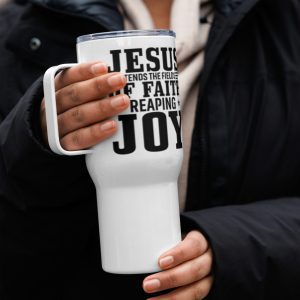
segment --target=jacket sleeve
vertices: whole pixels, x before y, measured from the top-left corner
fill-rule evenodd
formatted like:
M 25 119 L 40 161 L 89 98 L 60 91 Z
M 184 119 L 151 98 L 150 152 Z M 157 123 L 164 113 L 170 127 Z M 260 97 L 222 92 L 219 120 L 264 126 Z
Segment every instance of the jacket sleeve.
M 40 102 L 43 97 L 42 84 L 42 78 L 39 78 L 30 88 L 10 113 L 4 119 L 0 125 L 0 299 L 6 299 L 7 295 L 12 295 L 23 289 L 25 295 L 31 294 L 33 287 L 47 289 L 51 294 L 54 290 L 53 286 L 60 284 L 61 273 L 71 265 L 86 245 L 91 231 L 97 224 L 95 189 L 86 169 L 84 156 L 67 157 L 54 154 L 41 144 L 35 131 L 38 127 Z M 49 295 L 49 299 L 57 299 L 58 295 Z
M 84 188 L 93 189 L 85 164 L 84 156 L 70 157 L 57 155 L 53 153 L 44 146 L 38 134 L 39 115 L 38 110 L 43 97 L 42 84 L 42 78 L 39 78 L 32 86 L 0 125 L 0 146 L 1 180 L 0 187 L 1 195 L 18 207 L 24 207 L 33 205 L 42 206 L 61 206 L 73 202 L 80 201 L 87 192 Z
M 198 228 L 208 239 L 213 252 L 214 266 L 213 265 L 214 283 L 209 299 L 216 300 L 229 300 L 241 299 L 245 300 L 288 299 L 300 299 L 299 279 L 300 269 L 300 198 L 281 198 L 279 199 L 262 201 L 249 204 L 211 208 L 200 211 L 192 211 L 182 214 L 182 225 L 184 229 Z

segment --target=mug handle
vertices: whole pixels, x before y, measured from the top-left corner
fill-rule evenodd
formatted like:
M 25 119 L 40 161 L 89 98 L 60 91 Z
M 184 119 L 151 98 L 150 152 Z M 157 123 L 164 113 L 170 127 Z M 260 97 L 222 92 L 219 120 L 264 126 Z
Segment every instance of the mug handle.
M 55 75 L 60 71 L 74 66 L 78 64 L 73 63 L 71 64 L 63 64 L 51 67 L 45 72 L 43 79 L 43 84 L 45 104 L 46 117 L 47 131 L 49 145 L 52 151 L 56 153 L 56 154 L 73 156 L 78 155 L 89 154 L 93 151 L 88 149 L 86 150 L 82 150 L 68 151 L 63 148 L 60 143 L 58 126 L 57 115 L 56 99 L 55 86 Z

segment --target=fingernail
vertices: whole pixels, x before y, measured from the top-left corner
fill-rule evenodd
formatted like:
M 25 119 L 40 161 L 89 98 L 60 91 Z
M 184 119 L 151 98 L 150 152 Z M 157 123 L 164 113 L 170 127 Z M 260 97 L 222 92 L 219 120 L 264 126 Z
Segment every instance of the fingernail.
M 114 75 L 108 78 L 108 84 L 112 87 L 117 87 L 122 85 L 126 83 L 126 79 L 124 75 L 120 74 L 116 74 L 118 75 Z
M 104 131 L 108 131 L 114 128 L 115 126 L 115 122 L 113 121 L 108 121 L 101 125 L 101 130 Z
M 107 65 L 104 63 L 98 63 L 93 65 L 92 65 L 90 69 L 91 71 L 94 75 L 106 73 L 108 69 Z
M 152 280 L 145 281 L 144 284 L 144 288 L 145 290 L 150 292 L 153 291 L 157 290 L 160 286 L 161 285 L 159 280 L 157 279 L 150 279 Z
M 122 95 L 120 95 L 111 99 L 111 106 L 115 108 L 121 107 L 125 106 L 128 102 L 128 96 Z
M 174 261 L 174 257 L 172 256 L 167 256 L 165 257 L 161 259 L 160 259 L 159 263 L 160 267 L 164 268 L 170 266 Z

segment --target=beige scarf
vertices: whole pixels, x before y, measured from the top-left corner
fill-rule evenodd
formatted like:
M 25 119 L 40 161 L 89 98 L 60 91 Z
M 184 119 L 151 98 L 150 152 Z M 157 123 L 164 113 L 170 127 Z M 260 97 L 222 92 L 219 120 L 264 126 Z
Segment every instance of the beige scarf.
M 9 0 L 0 0 L 0 6 L 6 4 L 7 3 L 11 1 Z
M 208 36 L 211 22 L 204 24 L 200 24 L 200 17 L 209 14 L 209 20 L 213 17 L 211 0 L 173 0 L 170 22 L 170 29 L 176 32 L 176 46 L 179 77 L 179 88 L 181 105 L 183 142 L 184 158 L 178 183 L 180 207 L 181 211 L 184 210 L 187 184 L 188 167 L 190 147 L 198 92 L 199 82 L 198 78 L 202 70 L 204 59 L 204 50 Z M 154 29 L 153 21 L 147 8 L 142 0 L 120 0 L 120 9 L 124 16 L 124 21 L 125 29 Z

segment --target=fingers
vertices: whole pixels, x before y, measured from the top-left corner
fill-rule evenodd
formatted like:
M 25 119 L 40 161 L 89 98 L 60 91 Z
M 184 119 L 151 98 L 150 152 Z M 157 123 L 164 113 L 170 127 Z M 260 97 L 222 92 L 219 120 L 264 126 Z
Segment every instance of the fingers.
M 165 290 L 174 289 L 171 293 L 153 299 L 203 299 L 208 293 L 211 287 L 212 277 L 210 277 L 212 268 L 213 260 L 212 252 L 205 237 L 199 231 L 192 231 L 186 235 L 186 236 L 182 242 L 162 255 L 159 262 L 162 267 L 163 271 L 151 275 L 145 278 L 143 284 L 143 289 L 149 293 L 157 292 Z
M 196 300 L 200 300 L 205 299 L 208 295 L 211 289 L 213 282 L 213 278 L 212 276 L 208 276 L 200 281 L 194 283 L 177 289 L 167 294 L 160 296 L 147 299 L 150 300 L 167 300 L 182 299 L 189 300 L 187 299 Z
M 79 150 L 91 147 L 107 138 L 115 133 L 117 129 L 117 123 L 112 120 L 108 120 L 88 127 L 82 128 L 78 130 L 66 135 L 60 140 L 61 146 L 65 149 L 70 151 Z
M 208 243 L 205 237 L 198 231 L 190 231 L 185 237 L 183 241 L 173 248 L 166 252 L 161 256 L 159 260 L 159 264 L 162 269 L 168 269 L 199 256 L 206 252 L 208 248 Z
M 102 75 L 91 79 L 75 83 L 67 86 L 61 89 L 56 92 L 57 109 L 57 113 L 60 114 L 73 107 L 98 99 L 105 97 L 121 89 L 125 86 L 126 82 L 126 78 L 123 74 L 117 73 L 110 73 L 108 74 Z
M 108 68 L 106 64 L 100 61 L 89 61 L 91 62 L 82 63 L 74 66 L 74 67 L 61 71 L 55 78 L 55 82 L 56 90 L 59 90 L 69 85 L 73 84 L 77 82 L 84 81 L 92 78 L 96 76 L 102 75 L 108 73 Z
M 129 106 L 130 101 L 128 96 L 120 94 L 116 96 L 88 103 L 79 107 L 76 107 L 58 116 L 58 120 L 60 129 L 59 129 L 61 137 L 60 140 L 61 146 L 66 150 L 72 151 L 89 148 L 99 143 L 105 139 L 113 135 L 117 130 L 117 123 L 113 120 L 107 120 L 107 118 L 115 115 L 125 109 Z
M 98 123 L 119 113 L 128 107 L 130 102 L 129 97 L 126 95 L 121 94 L 116 96 L 86 103 L 86 104 L 75 107 L 66 111 L 58 116 L 58 122 L 60 137 L 62 137 L 71 132 L 81 128 L 86 127 L 93 124 Z
M 202 255 L 181 264 L 171 269 L 155 274 L 149 276 L 144 280 L 143 287 L 146 292 L 155 292 L 182 286 L 188 285 L 198 281 L 204 278 L 210 274 L 212 266 L 212 254 L 210 249 Z
M 127 95 L 108 96 L 119 90 L 123 89 L 126 84 L 126 77 L 120 73 L 108 73 L 108 68 L 105 63 L 98 61 L 81 63 L 61 72 L 55 77 L 56 93 L 56 99 L 58 119 L 58 123 L 60 138 L 60 142 L 63 148 L 70 151 L 88 148 L 100 142 L 115 133 L 117 129 L 117 125 L 115 121 L 109 119 L 126 109 L 129 105 L 129 99 Z M 47 141 L 47 132 L 44 99 L 41 104 L 40 115 L 40 119 L 43 137 Z

